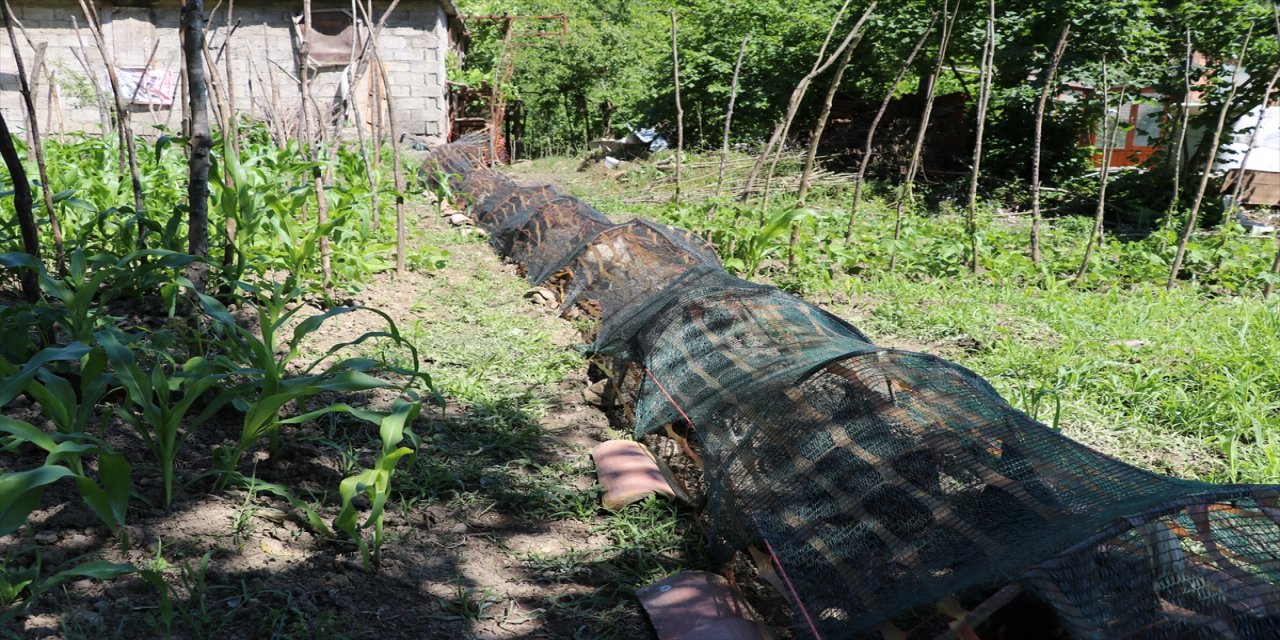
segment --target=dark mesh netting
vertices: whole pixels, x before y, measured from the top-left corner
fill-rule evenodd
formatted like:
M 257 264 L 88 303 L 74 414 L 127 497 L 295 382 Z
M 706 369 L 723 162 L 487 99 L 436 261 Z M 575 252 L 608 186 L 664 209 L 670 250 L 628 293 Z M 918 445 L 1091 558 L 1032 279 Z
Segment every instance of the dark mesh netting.
M 672 280 L 691 267 L 702 265 L 719 265 L 719 260 L 705 240 L 685 230 L 638 219 L 609 227 L 575 247 L 562 263 L 546 267 L 552 274 L 545 282 L 559 290 L 563 313 L 575 305 L 583 306 L 592 317 L 602 321 L 639 299 L 656 293 Z
M 550 201 L 563 196 L 557 189 L 550 185 L 522 186 L 517 185 L 507 196 L 483 213 L 476 216 L 476 224 L 492 234 L 497 228 L 502 226 L 510 219 L 524 219 L 535 210 Z
M 484 215 L 514 191 L 519 186 L 502 173 L 484 171 L 475 171 L 465 175 L 462 188 L 458 191 L 469 205 L 473 217 Z
M 723 271 L 713 250 L 693 233 L 641 220 L 597 229 L 608 221 L 572 198 L 558 200 L 547 187 L 513 189 L 500 208 L 504 230 L 493 244 L 534 279 L 560 291 L 563 308 L 586 308 L 599 322 L 592 348 L 628 362 L 643 376 L 634 400 L 636 434 L 646 434 L 670 423 L 687 423 L 690 442 L 704 463 L 710 543 L 717 559 L 749 544 L 765 549 L 784 580 L 779 588 L 793 604 L 799 636 L 818 635 L 826 639 L 862 637 L 931 637 L 948 630 L 949 618 L 938 621 L 945 597 L 990 614 L 1013 600 L 998 597 L 1008 591 L 1035 604 L 1042 633 L 1018 636 L 967 633 L 964 638 L 1280 638 L 1280 495 L 1274 487 L 1217 485 L 1171 478 L 1138 469 L 1076 443 L 1013 408 L 984 380 L 965 368 L 933 356 L 877 347 L 849 323 L 773 287 L 743 281 Z
M 518 265 L 522 274 L 532 283 L 538 284 L 546 280 L 559 265 L 587 239 L 595 236 L 613 225 L 611 221 L 598 211 L 574 197 L 563 197 L 552 200 L 540 207 L 518 224 L 508 223 L 493 234 L 496 249 Z

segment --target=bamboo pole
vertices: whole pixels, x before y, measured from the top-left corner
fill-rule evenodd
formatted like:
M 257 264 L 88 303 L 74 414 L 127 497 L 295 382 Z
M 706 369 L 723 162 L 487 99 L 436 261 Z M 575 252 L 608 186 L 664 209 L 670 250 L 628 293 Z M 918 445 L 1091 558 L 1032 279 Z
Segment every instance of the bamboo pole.
M 1103 241 L 1106 191 L 1109 183 L 1109 175 L 1112 155 L 1114 151 L 1114 139 L 1119 129 L 1121 117 L 1120 111 L 1125 99 L 1125 92 L 1122 88 L 1117 104 L 1117 112 L 1110 127 L 1107 126 L 1107 119 L 1110 113 L 1108 70 L 1106 55 L 1101 59 L 1102 69 L 1102 96 L 1103 102 L 1102 139 L 1102 162 L 1099 174 L 1099 190 L 1093 225 L 1081 263 L 1075 276 L 1076 281 L 1082 280 L 1088 270 L 1095 244 L 1101 249 Z
M 974 274 L 979 273 L 979 243 L 977 229 L 977 193 L 978 183 L 981 173 L 981 161 L 986 118 L 989 105 L 994 72 L 995 28 L 996 9 L 994 0 L 989 0 L 984 42 L 980 71 L 976 120 L 975 139 L 967 200 L 967 227 L 970 244 L 970 271 Z
M 188 111 L 190 115 L 190 133 L 188 167 L 188 195 L 189 219 L 188 252 L 200 258 L 208 258 L 208 207 L 209 193 L 208 178 L 212 143 L 208 111 L 208 85 L 206 81 L 203 52 L 206 48 L 203 0 L 184 0 L 181 16 L 182 42 L 188 90 Z M 205 291 L 207 263 L 199 263 L 203 268 L 188 269 L 188 273 L 197 277 L 190 278 L 199 291 Z
M 673 8 L 670 12 L 671 28 L 671 39 L 673 63 L 674 89 L 675 106 L 676 110 L 677 144 L 675 160 L 676 174 L 676 183 L 673 201 L 678 205 L 680 200 L 682 183 L 682 161 L 684 134 L 683 123 L 684 114 L 681 102 L 680 91 L 679 56 L 677 42 L 677 23 L 676 12 Z
M 1218 116 L 1216 126 L 1207 146 L 1205 163 L 1186 223 L 1181 234 L 1166 286 L 1166 290 L 1172 290 L 1181 269 L 1189 239 L 1196 226 L 1197 218 L 1205 194 L 1212 169 L 1217 157 L 1228 114 L 1240 85 L 1238 74 L 1233 73 L 1230 87 Z M 1252 25 L 1244 39 L 1236 59 L 1235 69 L 1243 69 L 1252 33 Z
M 818 72 L 811 75 L 805 82 L 805 91 L 816 76 L 825 71 L 834 61 L 857 48 L 863 36 L 863 26 L 874 12 L 877 6 L 877 2 L 873 0 L 851 30 L 849 34 L 837 50 L 832 52 L 831 56 Z M 797 113 L 801 102 L 797 101 L 788 111 L 784 124 L 781 138 L 765 175 L 764 200 L 768 202 L 770 194 L 770 189 L 777 165 L 781 157 L 791 125 Z
M 769 157 L 774 147 L 785 137 L 785 117 L 775 127 L 765 147 L 757 158 L 739 196 L 739 200 L 746 200 L 754 188 L 754 184 L 763 168 L 763 164 Z M 832 22 L 809 73 L 806 77 L 817 75 L 818 70 L 837 27 L 852 0 L 845 0 Z M 809 84 L 802 79 L 793 92 L 790 102 L 797 103 L 802 100 Z
M 33 200 L 28 179 L 12 140 L 12 136 L 2 115 L 0 115 L 0 154 L 10 174 L 13 184 L 15 213 L 20 227 L 24 250 L 39 262 L 40 258 L 39 238 L 33 211 Z M 31 269 L 23 269 L 20 276 L 21 287 L 25 300 L 30 303 L 36 303 L 40 298 L 38 271 Z
M 1042 148 L 1043 124 L 1049 98 L 1055 87 L 1055 78 L 1065 52 L 1069 37 L 1071 24 L 1068 20 L 1063 26 L 1049 64 L 1036 108 L 1033 138 L 1031 187 L 1032 211 L 1030 242 L 1031 256 L 1033 263 L 1038 265 L 1042 260 L 1040 230 L 1042 214 L 1040 200 L 1041 189 L 1040 178 Z
M 749 39 L 749 35 L 744 37 L 740 46 L 732 75 L 729 100 L 726 113 L 723 135 L 722 149 L 720 158 L 715 196 L 717 200 L 721 196 L 724 180 L 726 162 L 729 150 L 729 140 L 731 125 L 738 89 L 739 72 Z M 714 213 L 714 206 L 707 214 L 708 222 Z
M 29 84 L 19 48 L 13 24 L 15 19 L 9 0 L 3 0 L 2 11 L 19 79 L 19 85 L 26 111 L 28 130 L 31 140 L 31 149 L 35 157 L 40 180 L 43 202 L 50 225 L 50 229 L 55 246 L 55 256 L 57 272 L 63 273 L 65 269 L 65 249 L 59 220 L 54 208 L 48 176 L 46 160 L 40 135 L 38 119 L 31 88 Z
M 939 13 L 935 11 L 932 15 L 930 21 L 904 62 L 891 84 L 869 126 L 858 170 L 855 177 L 853 202 L 850 211 L 850 218 L 845 237 L 846 244 L 852 240 L 856 220 L 860 209 L 865 178 L 872 154 L 876 131 L 901 82 L 909 71 L 912 63 L 927 41 L 937 21 Z
M 959 11 L 959 0 L 953 8 L 948 0 L 944 0 L 943 11 L 943 24 L 940 36 L 938 53 L 934 68 L 927 78 L 925 101 L 905 179 L 900 192 L 895 214 L 895 222 L 893 238 L 894 242 L 890 250 L 889 272 L 893 272 L 896 267 L 897 255 L 897 242 L 901 239 L 902 225 L 906 203 L 914 201 L 913 188 L 915 178 L 920 166 L 922 152 L 931 115 L 938 79 L 945 64 L 947 49 Z

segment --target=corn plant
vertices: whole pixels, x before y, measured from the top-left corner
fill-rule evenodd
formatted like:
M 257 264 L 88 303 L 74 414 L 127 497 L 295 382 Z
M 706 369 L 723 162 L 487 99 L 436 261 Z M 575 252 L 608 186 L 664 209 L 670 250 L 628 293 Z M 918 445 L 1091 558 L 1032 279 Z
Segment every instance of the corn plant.
M 131 564 L 116 564 L 101 560 L 93 560 L 81 563 L 73 567 L 41 579 L 41 564 L 38 558 L 31 566 L 12 568 L 0 563 L 0 627 L 6 627 L 26 612 L 27 606 L 42 594 L 60 585 L 72 580 L 86 578 L 100 580 L 112 580 L 137 571 Z
M 163 506 L 167 508 L 173 503 L 174 462 L 189 433 L 181 427 L 197 401 L 204 399 L 203 409 L 192 422 L 200 425 L 229 402 L 237 389 L 227 389 L 211 400 L 203 397 L 213 386 L 226 378 L 225 374 L 217 373 L 203 357 L 194 357 L 184 362 L 179 371 L 168 372 L 161 366 L 153 366 L 149 375 L 139 366 L 133 351 L 123 345 L 113 331 L 105 331 L 95 334 L 114 370 L 116 377 L 127 393 L 131 407 L 117 407 L 114 413 L 131 426 L 144 442 L 159 468 L 163 489 Z
M 225 477 L 219 481 L 220 488 L 245 453 L 264 437 L 269 439 L 269 450 L 274 455 L 279 449 L 280 412 L 287 405 L 325 392 L 350 393 L 392 386 L 391 382 L 369 375 L 372 370 L 389 370 L 408 379 L 399 387 L 406 388 L 420 383 L 430 389 L 430 377 L 417 369 L 417 349 L 401 336 L 393 320 L 384 312 L 364 307 L 338 307 L 302 320 L 287 339 L 281 335 L 285 326 L 302 307 L 296 300 L 297 291 L 286 284 L 276 283 L 260 286 L 240 283 L 241 289 L 251 294 L 257 302 L 259 334 L 240 326 L 222 304 L 210 296 L 197 294 L 205 313 L 213 323 L 218 348 L 225 351 L 216 358 L 228 372 L 246 380 L 239 385 L 235 405 L 245 413 L 239 441 L 234 447 L 221 447 L 215 450 L 215 469 Z M 387 330 L 366 332 L 352 341 L 336 344 L 291 376 L 289 371 L 301 354 L 304 340 L 331 318 L 357 310 L 378 314 L 387 324 Z M 408 348 L 412 355 L 413 369 L 395 368 L 367 358 L 355 357 L 338 360 L 320 368 L 340 351 L 377 338 L 389 339 Z M 335 409 L 330 405 L 319 413 Z
M 421 403 L 398 400 L 393 405 L 392 413 L 378 419 L 381 447 L 372 467 L 345 479 L 340 483 L 339 491 L 343 507 L 334 524 L 336 528 L 348 534 L 356 543 L 361 553 L 363 563 L 367 567 L 377 564 L 380 559 L 380 551 L 384 538 L 383 524 L 385 505 L 391 490 L 391 478 L 398 461 L 405 456 L 414 453 L 414 449 L 401 444 L 406 440 L 416 448 L 420 442 L 409 427 L 421 409 Z M 362 520 L 356 510 L 353 500 L 360 495 L 366 496 L 370 504 L 370 511 Z M 371 539 L 366 540 L 363 532 L 369 528 L 373 530 Z M 356 414 L 368 421 L 369 415 Z
M 9 434 L 1 440 L 4 450 L 14 450 L 25 444 L 34 445 L 47 453 L 43 466 L 19 472 L 7 473 L 0 477 L 0 536 L 12 533 L 25 523 L 28 516 L 39 504 L 47 487 L 64 478 L 71 478 L 88 506 L 114 533 L 120 533 L 124 524 L 131 485 L 131 466 L 122 456 L 116 453 L 104 442 L 87 434 L 47 433 L 25 421 L 0 416 L 0 431 Z M 76 469 L 83 468 L 81 459 L 87 456 L 96 456 L 98 480 Z

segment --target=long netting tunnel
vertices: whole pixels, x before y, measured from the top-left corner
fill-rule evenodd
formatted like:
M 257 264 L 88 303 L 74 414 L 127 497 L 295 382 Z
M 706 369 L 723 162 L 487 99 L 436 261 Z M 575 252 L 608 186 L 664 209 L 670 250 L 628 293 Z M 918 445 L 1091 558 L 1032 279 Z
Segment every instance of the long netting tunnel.
M 1275 487 L 1217 485 L 1162 476 L 1133 467 L 1072 441 L 1010 406 L 985 380 L 959 365 L 930 355 L 879 347 L 847 322 L 776 288 L 740 280 L 722 270 L 713 248 L 691 232 L 639 220 L 615 224 L 592 207 L 547 185 L 523 186 L 488 168 L 485 139 L 473 136 L 434 151 L 427 163 L 428 179 L 451 183 L 455 198 L 490 235 L 491 244 L 532 283 L 556 293 L 563 315 L 586 321 L 590 351 L 637 374 L 630 403 L 636 438 L 677 424 L 702 461 L 712 557 L 724 558 L 749 545 L 768 551 L 794 615 L 797 638 L 932 637 L 952 632 L 938 612 L 952 601 L 977 619 L 1019 606 L 1054 634 L 1022 637 L 1119 638 L 1280 638 L 1280 492 Z

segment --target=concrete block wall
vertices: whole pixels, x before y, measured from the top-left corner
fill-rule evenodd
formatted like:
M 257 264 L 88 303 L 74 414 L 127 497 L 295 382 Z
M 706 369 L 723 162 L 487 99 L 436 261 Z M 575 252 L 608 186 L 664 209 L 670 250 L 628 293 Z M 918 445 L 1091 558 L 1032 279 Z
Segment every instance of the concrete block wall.
M 47 43 L 46 66 L 54 77 L 54 96 L 46 74 L 36 81 L 37 118 L 43 134 L 78 131 L 99 132 L 102 119 L 91 82 L 105 81 L 103 61 L 76 0 L 14 0 L 14 10 L 32 43 Z M 448 18 L 437 0 L 405 0 L 394 10 L 379 40 L 399 132 L 423 137 L 434 144 L 444 142 L 448 127 L 444 84 Z M 229 88 L 234 95 L 237 110 L 262 118 L 275 107 L 295 118 L 301 101 L 292 17 L 301 11 L 301 3 L 280 3 L 252 0 L 241 0 L 235 4 L 233 20 L 239 24 L 219 64 L 218 77 L 225 80 L 230 63 Z M 181 74 L 183 65 L 179 42 L 180 4 L 162 1 L 151 7 L 121 7 L 98 2 L 104 36 L 118 66 L 145 66 L 154 48 L 151 68 Z M 0 38 L 0 111 L 15 132 L 27 129 L 13 53 L 7 38 Z M 178 131 L 184 110 L 179 91 L 172 106 L 131 106 L 136 131 L 143 134 L 154 132 L 153 124 Z M 332 104 L 342 85 L 344 68 L 326 67 L 313 74 L 312 94 L 322 108 Z M 225 8 L 209 18 L 211 42 L 220 46 L 227 31 Z M 29 75 L 33 69 L 35 52 L 19 35 L 19 51 Z M 350 9 L 350 2 L 313 0 L 313 10 Z M 374 3 L 375 20 L 386 10 L 389 0 Z M 90 66 L 89 74 L 75 52 Z M 361 104 L 367 119 L 370 106 Z

